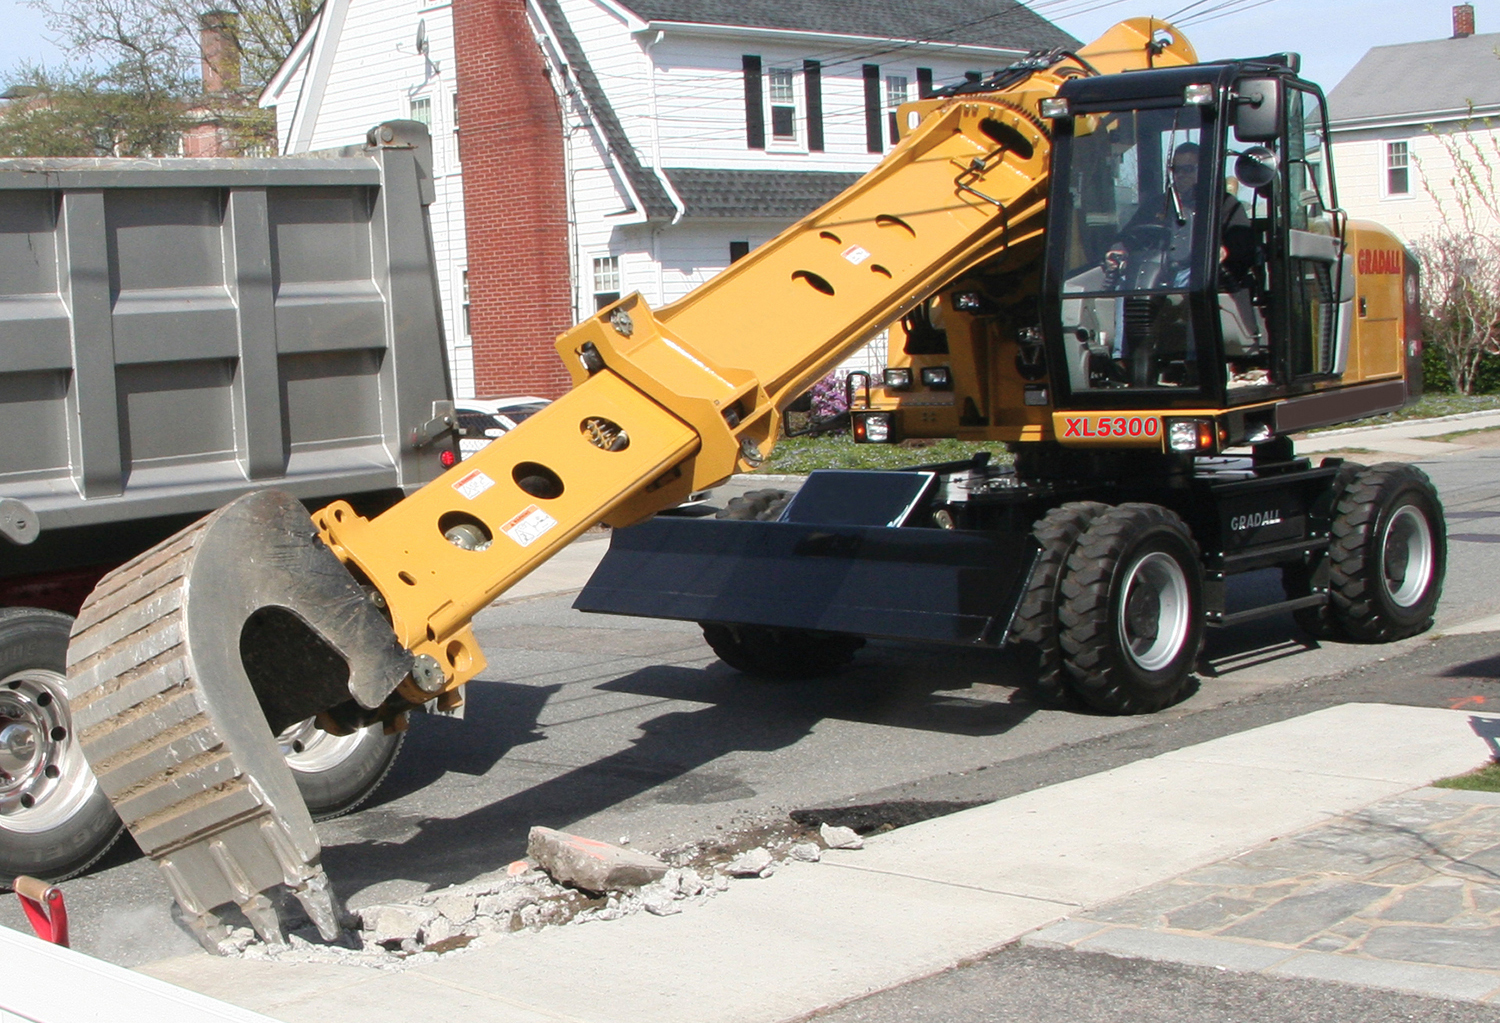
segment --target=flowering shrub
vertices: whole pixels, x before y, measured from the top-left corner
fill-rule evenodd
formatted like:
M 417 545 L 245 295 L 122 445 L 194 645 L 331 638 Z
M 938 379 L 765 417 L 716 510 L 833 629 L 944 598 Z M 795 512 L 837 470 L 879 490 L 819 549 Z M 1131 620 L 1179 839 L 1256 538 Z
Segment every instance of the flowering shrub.
M 848 404 L 844 378 L 837 371 L 829 373 L 811 389 L 811 415 L 816 422 L 842 415 L 848 411 Z

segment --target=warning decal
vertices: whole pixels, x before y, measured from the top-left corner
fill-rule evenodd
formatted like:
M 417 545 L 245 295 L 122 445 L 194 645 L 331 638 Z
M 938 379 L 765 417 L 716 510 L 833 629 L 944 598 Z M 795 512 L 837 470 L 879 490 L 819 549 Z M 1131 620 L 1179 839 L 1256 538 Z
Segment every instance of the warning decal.
M 473 500 L 485 491 L 494 486 L 494 480 L 479 470 L 473 470 L 452 484 L 453 488 L 469 500 Z
M 847 261 L 856 266 L 861 264 L 871 256 L 871 252 L 856 244 L 852 244 L 840 253 Z
M 534 504 L 528 506 L 501 527 L 501 531 L 523 548 L 528 546 L 558 524 L 556 520 Z

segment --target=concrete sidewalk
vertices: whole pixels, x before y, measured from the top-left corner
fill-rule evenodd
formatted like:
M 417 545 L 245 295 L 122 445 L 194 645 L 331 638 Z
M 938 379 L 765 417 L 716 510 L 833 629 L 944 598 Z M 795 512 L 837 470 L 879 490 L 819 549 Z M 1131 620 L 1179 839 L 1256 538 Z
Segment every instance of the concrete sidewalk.
M 1450 443 L 1430 439 L 1470 431 L 1500 429 L 1500 409 L 1370 426 L 1361 426 L 1301 435 L 1294 437 L 1297 454 L 1306 455 L 1354 449 L 1379 453 L 1423 457 L 1463 450 L 1470 446 L 1461 439 Z
M 1121 900 L 1202 872 L 1268 845 L 1341 820 L 1360 828 L 1357 812 L 1487 761 L 1498 719 L 1445 710 L 1352 704 L 1249 731 L 873 837 L 862 850 L 828 851 L 820 864 L 788 863 L 771 878 L 735 881 L 727 892 L 666 918 L 646 915 L 488 937 L 464 950 L 394 972 L 338 965 L 185 957 L 144 968 L 151 975 L 287 1021 L 372 1023 L 443 1016 L 521 1023 L 562 1020 L 608 1023 L 775 1023 L 934 973 L 1045 927 L 1042 941 L 1087 943 L 1128 926 L 1096 916 Z M 1447 986 L 1425 973 L 1410 983 L 1410 961 L 1353 949 L 1324 956 L 1349 968 L 1342 976 L 1318 958 L 1320 976 L 1462 998 L 1489 998 L 1500 988 L 1500 970 L 1428 966 L 1455 979 Z M 1471 864 L 1463 883 L 1480 886 L 1493 907 L 1500 889 L 1486 872 L 1500 853 L 1500 807 L 1465 805 L 1468 834 L 1443 860 Z M 1271 936 L 1212 935 L 1201 939 L 1257 950 L 1272 946 L 1277 963 L 1306 953 L 1287 944 L 1285 931 Z M 1315 841 L 1306 846 L 1309 870 L 1339 851 Z M 1273 912 L 1270 898 L 1240 914 L 1246 919 Z M 1455 919 L 1451 927 L 1475 933 L 1473 919 Z M 1189 903 L 1217 897 L 1204 886 Z M 1362 879 L 1360 895 L 1384 882 Z

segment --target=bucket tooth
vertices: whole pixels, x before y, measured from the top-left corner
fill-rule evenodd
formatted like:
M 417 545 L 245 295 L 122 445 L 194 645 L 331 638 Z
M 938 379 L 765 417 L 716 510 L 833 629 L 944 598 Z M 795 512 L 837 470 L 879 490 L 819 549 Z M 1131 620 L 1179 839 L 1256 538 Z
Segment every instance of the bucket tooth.
M 157 861 L 183 912 L 184 922 L 211 952 L 227 935 L 213 909 L 234 902 L 266 941 L 281 940 L 281 925 L 265 892 L 283 884 L 292 890 L 328 941 L 339 937 L 339 908 L 320 863 L 321 843 L 274 736 L 291 724 L 353 699 L 368 710 L 377 707 L 410 671 L 411 661 L 368 596 L 322 541 L 300 501 L 280 491 L 263 491 L 236 500 L 101 580 L 79 614 L 69 649 L 68 693 L 82 748 L 106 793 L 145 853 Z

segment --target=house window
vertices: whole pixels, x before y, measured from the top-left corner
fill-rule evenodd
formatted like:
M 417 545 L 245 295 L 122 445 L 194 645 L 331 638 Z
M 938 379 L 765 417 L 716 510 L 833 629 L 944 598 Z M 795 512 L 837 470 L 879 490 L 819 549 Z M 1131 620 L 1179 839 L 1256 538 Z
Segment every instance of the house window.
M 742 55 L 746 112 L 746 136 L 748 149 L 766 149 L 764 112 L 762 88 L 762 69 L 761 58 L 756 55 Z
M 619 256 L 593 257 L 593 288 L 596 310 L 601 309 L 619 300 L 621 296 L 621 285 Z
M 888 137 L 893 145 L 898 138 L 897 108 L 908 101 L 908 80 L 906 76 L 888 75 L 886 79 L 886 97 Z
M 1386 143 L 1387 195 L 1405 195 L 1410 193 L 1408 143 L 1404 141 Z
M 748 241 L 729 241 L 729 258 L 731 263 L 735 262 L 749 254 L 750 245 Z
M 430 97 L 415 97 L 410 100 L 410 119 L 420 122 L 430 130 L 432 123 L 432 106 Z
M 795 73 L 789 69 L 772 69 L 768 72 L 771 115 L 772 139 L 790 141 L 796 139 L 796 118 Z
M 461 287 L 462 301 L 461 305 L 462 317 L 462 331 L 464 337 L 469 337 L 471 333 L 471 313 L 470 298 L 469 275 L 467 270 L 463 270 L 461 276 Z

